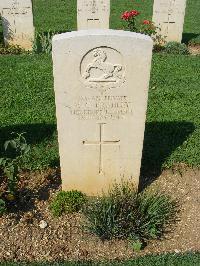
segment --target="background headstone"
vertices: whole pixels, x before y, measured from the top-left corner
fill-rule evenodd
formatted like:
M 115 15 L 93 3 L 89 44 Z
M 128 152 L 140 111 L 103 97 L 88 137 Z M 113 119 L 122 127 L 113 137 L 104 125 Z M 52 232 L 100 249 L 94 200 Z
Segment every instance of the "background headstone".
M 2 21 L 4 38 L 5 44 L 14 45 L 18 45 L 22 48 L 26 49 L 27 50 L 31 50 L 34 39 L 33 13 L 32 12 L 32 4 L 31 0 L 0 0 L 2 1 L 1 5 L 2 9 Z
M 182 38 L 183 29 L 185 12 L 186 4 L 186 0 L 154 0 L 153 15 L 153 19 L 152 19 L 156 26 L 158 26 L 161 30 L 161 32 L 160 32 L 162 36 L 166 36 L 166 41 L 168 42 L 172 41 L 181 42 Z
M 140 171 L 148 92 L 152 51 L 152 39 L 147 36 L 126 31 L 102 30 L 86 30 L 53 36 L 53 55 L 57 121 L 63 190 L 77 189 L 90 194 L 95 194 L 107 188 L 115 180 L 119 183 L 122 178 L 131 179 L 138 185 Z
M 110 8 L 110 0 L 77 0 L 77 26 L 78 30 L 87 29 L 109 29 Z

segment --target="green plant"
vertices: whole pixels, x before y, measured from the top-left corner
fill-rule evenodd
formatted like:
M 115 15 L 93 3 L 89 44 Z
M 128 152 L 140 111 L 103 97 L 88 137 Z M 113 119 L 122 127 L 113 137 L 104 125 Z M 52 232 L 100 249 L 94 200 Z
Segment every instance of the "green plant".
M 156 194 L 147 191 L 138 194 L 133 185 L 129 182 L 122 182 L 120 185 L 116 184 L 106 193 L 96 199 L 93 199 L 88 202 L 83 209 L 83 212 L 86 217 L 86 227 L 89 231 L 98 235 L 101 239 L 124 238 L 131 240 L 133 248 L 139 250 L 141 247 L 142 243 L 146 242 L 150 239 L 160 238 L 164 232 L 167 225 L 174 220 L 176 211 L 176 205 L 168 196 Z
M 141 13 L 136 10 L 130 10 L 132 11 L 127 11 L 122 14 L 121 18 L 124 22 L 125 20 L 124 28 L 126 28 L 130 31 L 134 32 L 138 32 L 149 36 L 152 37 L 153 40 L 157 50 L 158 52 L 158 46 L 162 46 L 165 42 L 165 38 L 161 35 L 160 30 L 160 28 L 156 27 L 152 21 L 148 20 L 139 21 L 137 17 L 140 15 L 140 14 Z
M 187 55 L 189 54 L 189 52 L 186 44 L 182 43 L 174 42 L 168 42 L 164 47 L 164 52 L 167 53 L 172 54 Z
M 7 181 L 6 191 L 4 191 L 4 195 L 6 199 L 11 200 L 15 196 L 17 188 L 18 178 L 19 180 L 18 174 L 23 156 L 30 150 L 30 146 L 26 143 L 26 140 L 24 136 L 23 137 L 24 133 L 19 134 L 17 133 L 15 138 L 7 141 L 4 144 L 4 146 L 6 157 L 0 158 L 0 168 L 1 168 L 3 172 L 2 179 L 6 177 Z
M 37 32 L 35 36 L 35 40 L 33 46 L 33 51 L 36 53 L 43 53 L 50 54 L 52 50 L 52 38 L 54 34 L 55 36 L 55 32 L 51 32 L 49 29 L 49 31 L 45 33 L 41 33 Z
M 4 200 L 2 199 L 0 199 L 0 216 L 3 215 L 6 211 L 6 204 Z
M 22 48 L 18 45 L 13 45 L 5 46 L 1 44 L 0 45 L 0 55 L 7 55 L 9 54 L 16 55 L 28 53 L 29 52 L 27 52 Z
M 72 191 L 62 191 L 58 193 L 53 201 L 50 206 L 50 208 L 52 212 L 53 215 L 57 217 L 62 215 L 64 213 L 69 213 L 78 212 L 83 206 L 86 202 L 86 195 L 79 191 L 75 190 L 70 190 Z
M 132 10 L 130 11 L 126 11 L 122 14 L 121 19 L 125 21 L 126 25 L 126 26 L 130 31 L 137 32 L 139 31 L 138 28 L 136 17 L 141 13 L 136 10 Z

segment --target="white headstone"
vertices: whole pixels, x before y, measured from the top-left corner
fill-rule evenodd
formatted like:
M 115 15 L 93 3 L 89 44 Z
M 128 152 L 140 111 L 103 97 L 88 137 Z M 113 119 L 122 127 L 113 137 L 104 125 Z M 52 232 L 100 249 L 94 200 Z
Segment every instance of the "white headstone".
M 78 30 L 87 29 L 109 29 L 110 8 L 110 0 L 77 0 L 77 26 Z
M 62 181 L 64 190 L 78 189 L 89 194 L 95 194 L 107 188 L 115 181 L 120 182 L 122 178 L 133 180 L 137 186 L 139 180 L 145 123 L 152 52 L 152 41 L 150 37 L 143 35 L 126 31 L 104 30 L 86 30 L 53 36 L 53 57 L 57 120 Z
M 182 38 L 183 29 L 185 12 L 186 4 L 186 0 L 154 0 L 153 15 L 153 21 L 157 27 L 158 26 L 161 30 L 161 35 L 165 37 L 167 42 L 173 41 L 180 42 L 181 42 Z
M 4 39 L 6 45 L 18 45 L 22 48 L 26 49 L 27 50 L 31 50 L 34 38 L 33 14 L 32 11 L 32 4 L 31 0 L 0 0 L 3 2 L 1 3 L 2 9 L 2 19 Z

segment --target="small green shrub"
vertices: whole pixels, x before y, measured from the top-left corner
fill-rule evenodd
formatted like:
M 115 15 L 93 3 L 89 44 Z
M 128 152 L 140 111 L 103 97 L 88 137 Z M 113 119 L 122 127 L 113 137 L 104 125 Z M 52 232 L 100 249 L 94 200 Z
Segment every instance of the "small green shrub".
M 33 52 L 38 53 L 43 53 L 50 54 L 52 50 L 52 37 L 57 33 L 49 31 L 45 33 L 39 33 L 37 32 L 35 36 L 35 40 L 33 46 Z
M 86 217 L 86 227 L 90 232 L 95 234 L 102 239 L 110 239 L 114 238 L 127 239 L 131 240 L 134 249 L 140 249 L 142 244 L 146 242 L 150 239 L 160 238 L 164 232 L 167 225 L 175 220 L 176 208 L 175 202 L 171 200 L 168 196 L 149 192 L 137 193 L 133 185 L 132 184 L 123 182 L 122 184 L 118 185 L 115 184 L 109 191 L 96 199 L 90 199 L 83 209 L 83 212 Z
M 188 55 L 189 53 L 189 51 L 186 44 L 182 43 L 174 42 L 168 42 L 164 47 L 164 52 L 170 54 Z
M 0 44 L 0 55 L 9 55 L 7 54 L 17 55 L 21 54 L 28 53 L 28 52 L 24 50 L 24 49 L 17 45 L 14 45 L 4 46 Z
M 30 146 L 26 143 L 26 140 L 22 133 L 20 134 L 16 133 L 16 137 L 13 139 L 9 140 L 4 143 L 5 155 L 5 157 L 1 158 L 0 159 L 0 169 L 2 170 L 2 174 L 0 176 L 0 181 L 4 181 L 5 184 L 6 182 L 6 187 L 3 189 L 6 191 L 1 192 L 2 197 L 6 199 L 10 200 L 14 199 L 17 189 L 18 180 L 19 178 L 18 173 L 20 169 L 20 165 L 22 161 L 24 155 L 30 150 Z
M 50 208 L 52 212 L 53 215 L 57 217 L 61 216 L 64 213 L 69 213 L 78 212 L 83 206 L 86 202 L 86 195 L 79 191 L 75 190 L 70 190 L 72 191 L 62 191 L 58 193 L 53 201 L 50 206 Z

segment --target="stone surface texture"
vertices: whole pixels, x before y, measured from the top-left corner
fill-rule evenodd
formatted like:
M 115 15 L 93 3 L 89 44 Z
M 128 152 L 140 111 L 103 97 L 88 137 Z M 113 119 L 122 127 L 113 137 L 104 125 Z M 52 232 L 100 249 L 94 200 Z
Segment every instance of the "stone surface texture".
M 168 42 L 172 41 L 181 42 L 182 38 L 183 29 L 185 13 L 186 4 L 186 0 L 154 0 L 153 15 L 153 19 L 152 19 L 156 26 L 158 26 L 161 30 L 161 34 L 166 37 L 166 41 Z
M 77 26 L 78 30 L 89 29 L 109 29 L 110 8 L 110 0 L 77 0 Z
M 78 189 L 91 195 L 97 194 L 106 189 L 114 182 L 119 182 L 123 179 L 131 179 L 138 186 L 143 144 L 150 72 L 153 42 L 150 37 L 135 33 L 111 30 L 84 30 L 76 32 L 66 33 L 54 36 L 53 41 L 53 51 L 54 81 L 56 101 L 57 122 L 61 168 L 62 184 L 64 190 Z
M 1 0 L 1 7 L 2 23 L 3 27 L 4 41 L 6 45 L 18 45 L 26 50 L 31 50 L 34 38 L 33 14 L 32 11 L 32 4 L 31 0 Z

